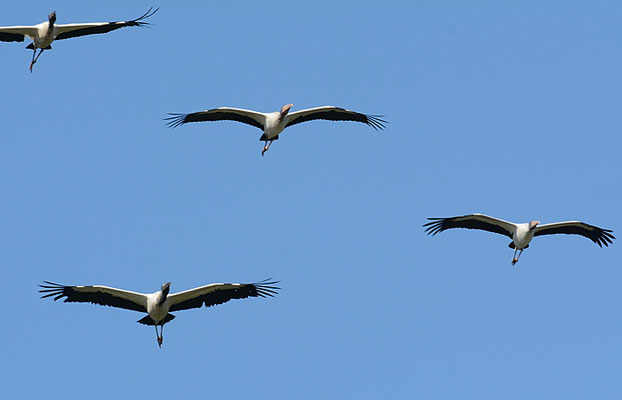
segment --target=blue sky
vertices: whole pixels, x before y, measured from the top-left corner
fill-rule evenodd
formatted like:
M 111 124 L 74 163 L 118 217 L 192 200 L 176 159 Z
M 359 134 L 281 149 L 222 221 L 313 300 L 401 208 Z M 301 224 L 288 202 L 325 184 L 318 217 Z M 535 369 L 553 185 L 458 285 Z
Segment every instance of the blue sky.
M 0 2 L 0 25 L 37 24 L 55 8 L 59 24 L 136 18 L 153 5 L 162 7 L 151 19 L 152 29 L 123 29 L 108 34 L 55 42 L 29 73 L 27 43 L 0 43 L 3 121 L 0 148 L 0 179 L 2 183 L 3 325 L 4 393 L 13 398 L 57 397 L 103 399 L 120 396 L 205 398 L 210 397 L 294 398 L 343 397 L 353 398 L 618 399 L 622 395 L 619 243 L 602 250 L 583 237 L 538 237 L 513 268 L 507 238 L 483 232 L 451 230 L 432 238 L 422 232 L 426 218 L 481 212 L 515 222 L 579 220 L 611 229 L 620 237 L 622 189 L 620 123 L 622 5 L 616 2 L 399 2 L 371 4 L 358 2 L 176 2 L 160 3 L 111 1 L 95 5 L 80 1 L 35 2 Z M 66 284 L 101 284 L 150 293 L 169 280 L 175 292 L 213 282 L 252 282 L 270 277 L 283 281 L 277 297 L 235 301 L 213 308 L 181 312 L 166 326 L 163 349 L 157 347 L 152 328 L 136 324 L 142 314 L 85 304 L 66 304 L 38 299 L 37 286 L 43 279 Z M 365 113 L 385 115 L 390 124 L 382 133 L 357 123 L 310 122 L 288 129 L 262 158 L 258 129 L 232 122 L 194 124 L 168 130 L 162 119 L 170 112 L 192 112 L 224 105 L 272 112 L 291 102 L 294 110 L 334 104 Z

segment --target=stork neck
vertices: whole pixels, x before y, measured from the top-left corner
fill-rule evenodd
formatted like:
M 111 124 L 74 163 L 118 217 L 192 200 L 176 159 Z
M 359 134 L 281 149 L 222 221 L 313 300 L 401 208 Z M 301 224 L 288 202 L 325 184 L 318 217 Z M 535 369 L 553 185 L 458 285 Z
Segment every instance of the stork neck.
M 160 292 L 160 293 L 157 300 L 157 304 L 160 306 L 162 306 L 166 300 L 167 298 L 168 292 L 168 288 L 167 290 Z

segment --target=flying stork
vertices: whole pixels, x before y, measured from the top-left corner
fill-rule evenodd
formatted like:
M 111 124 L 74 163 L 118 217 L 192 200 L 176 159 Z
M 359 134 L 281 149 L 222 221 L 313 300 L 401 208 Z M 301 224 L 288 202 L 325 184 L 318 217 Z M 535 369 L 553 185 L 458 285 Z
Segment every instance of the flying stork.
M 448 229 L 457 228 L 478 229 L 505 235 L 512 239 L 509 245 L 514 251 L 512 265 L 516 264 L 523 250 L 529 247 L 530 242 L 534 236 L 557 234 L 572 234 L 584 236 L 600 246 L 612 244 L 614 237 L 611 230 L 601 228 L 578 221 L 570 221 L 546 224 L 540 225 L 540 221 L 535 220 L 528 223 L 513 223 L 481 214 L 471 214 L 467 215 L 447 218 L 428 218 L 429 222 L 424 225 L 426 233 L 434 235 Z
M 136 26 L 140 27 L 150 25 L 142 20 L 150 17 L 158 11 L 157 7 L 154 11 L 151 7 L 145 14 L 133 20 L 127 21 L 102 22 L 98 23 L 68 24 L 56 25 L 56 12 L 54 11 L 48 15 L 48 21 L 32 26 L 22 26 L 0 27 L 0 41 L 11 42 L 23 42 L 25 37 L 34 41 L 25 48 L 33 50 L 33 57 L 29 67 L 31 73 L 34 65 L 44 50 L 48 50 L 52 49 L 51 44 L 54 40 L 59 40 L 82 36 L 86 35 L 106 33 L 121 28 L 131 26 Z M 40 49 L 39 54 L 36 55 L 37 49 Z
M 136 322 L 143 324 L 155 326 L 157 343 L 161 347 L 163 340 L 163 326 L 176 317 L 168 312 L 212 306 L 225 303 L 232 299 L 242 299 L 250 297 L 271 297 L 275 295 L 280 287 L 273 286 L 279 282 L 265 280 L 258 283 L 215 283 L 169 295 L 171 282 L 163 283 L 160 290 L 150 294 L 146 294 L 97 285 L 91 286 L 67 286 L 45 281 L 38 292 L 43 293 L 41 298 L 54 297 L 54 301 L 64 298 L 64 302 L 83 302 L 132 310 L 149 314 Z M 161 328 L 159 335 L 157 328 L 158 324 Z
M 300 123 L 313 120 L 352 121 L 365 123 L 377 130 L 382 130 L 387 122 L 380 118 L 381 116 L 364 114 L 342 108 L 331 106 L 318 107 L 289 113 L 293 105 L 289 104 L 283 106 L 280 111 L 265 113 L 249 110 L 226 107 L 217 108 L 188 114 L 181 114 L 169 113 L 170 117 L 165 118 L 169 127 L 173 128 L 189 122 L 216 121 L 229 120 L 241 122 L 261 129 L 263 133 L 259 140 L 266 142 L 261 156 L 268 150 L 273 141 L 279 139 L 279 134 L 287 127 Z

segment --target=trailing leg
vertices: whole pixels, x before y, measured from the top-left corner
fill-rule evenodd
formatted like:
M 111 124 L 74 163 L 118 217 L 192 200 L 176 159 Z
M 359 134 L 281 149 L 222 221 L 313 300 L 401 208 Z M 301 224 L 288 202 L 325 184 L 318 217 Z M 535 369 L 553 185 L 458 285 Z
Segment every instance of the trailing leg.
M 261 155 L 262 153 L 262 157 L 266 151 L 268 151 L 273 141 L 274 140 L 270 140 L 268 144 L 268 140 L 266 138 L 265 142 L 265 145 L 263 149 Z
M 36 48 L 34 48 L 33 51 L 33 58 L 30 64 L 29 68 L 31 73 L 32 73 L 33 67 L 36 62 L 42 53 L 44 49 L 40 49 L 40 50 L 39 54 L 35 57 L 36 52 Z

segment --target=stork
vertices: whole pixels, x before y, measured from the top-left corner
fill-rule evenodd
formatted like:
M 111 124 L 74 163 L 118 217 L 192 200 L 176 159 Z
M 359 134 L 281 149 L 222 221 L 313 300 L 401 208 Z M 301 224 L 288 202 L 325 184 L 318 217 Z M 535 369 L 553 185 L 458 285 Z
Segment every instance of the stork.
M 250 297 L 273 297 L 280 288 L 273 285 L 279 282 L 266 280 L 257 283 L 215 283 L 172 294 L 169 293 L 171 282 L 163 283 L 160 290 L 150 294 L 146 294 L 97 285 L 89 286 L 67 286 L 45 281 L 38 292 L 43 293 L 42 298 L 54 297 L 54 301 L 64 298 L 64 302 L 83 302 L 126 309 L 141 312 L 148 314 L 136 322 L 146 325 L 154 325 L 156 332 L 156 338 L 160 348 L 163 341 L 163 326 L 175 318 L 171 312 L 194 308 L 209 307 L 227 302 L 232 299 L 242 299 Z M 158 324 L 161 328 L 158 334 Z
M 434 235 L 445 230 L 455 228 L 477 229 L 504 235 L 513 240 L 508 246 L 514 250 L 512 265 L 516 264 L 524 249 L 528 248 L 531 241 L 535 236 L 558 234 L 569 234 L 585 236 L 601 247 L 611 245 L 614 238 L 611 230 L 601 228 L 578 221 L 571 221 L 552 223 L 540 225 L 540 221 L 534 220 L 528 223 L 513 223 L 481 214 L 471 214 L 467 215 L 447 218 L 428 218 L 429 222 L 423 225 L 428 235 Z
M 377 130 L 382 130 L 387 122 L 376 115 L 368 115 L 333 106 L 325 106 L 307 109 L 289 113 L 293 105 L 288 103 L 282 107 L 280 111 L 265 113 L 244 109 L 225 107 L 218 108 L 187 114 L 181 114 L 169 113 L 170 117 L 165 118 L 169 127 L 173 128 L 191 122 L 215 121 L 230 120 L 244 123 L 261 129 L 264 133 L 258 140 L 266 142 L 262 151 L 262 157 L 274 140 L 278 140 L 281 132 L 288 127 L 300 123 L 313 120 L 352 121 L 364 123 Z
M 33 57 L 29 67 L 31 73 L 34 65 L 44 50 L 48 50 L 52 49 L 51 45 L 53 41 L 94 34 L 100 34 L 109 32 L 123 27 L 136 26 L 140 27 L 150 25 L 143 20 L 155 14 L 159 9 L 150 8 L 146 13 L 136 19 L 127 21 L 102 22 L 96 23 L 60 24 L 56 25 L 56 12 L 54 11 L 48 15 L 48 21 L 32 26 L 20 26 L 0 27 L 0 41 L 11 42 L 23 42 L 26 37 L 34 41 L 25 48 L 33 50 Z M 37 49 L 40 50 L 37 56 Z

